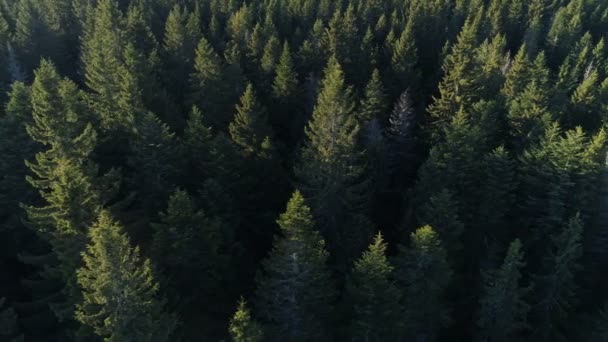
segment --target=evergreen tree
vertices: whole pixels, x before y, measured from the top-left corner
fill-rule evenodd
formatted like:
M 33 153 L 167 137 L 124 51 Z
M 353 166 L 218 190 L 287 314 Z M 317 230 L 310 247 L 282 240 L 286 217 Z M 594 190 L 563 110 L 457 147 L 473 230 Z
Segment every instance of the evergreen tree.
M 416 89 L 418 85 L 418 77 L 415 67 L 418 61 L 417 50 L 413 34 L 413 20 L 410 20 L 404 29 L 399 38 L 395 43 L 391 58 L 392 77 L 395 80 L 392 86 L 394 94 L 398 94 L 407 89 Z
M 306 128 L 307 141 L 302 151 L 302 157 L 295 171 L 310 202 L 321 232 L 327 240 L 329 247 L 341 268 L 346 267 L 363 248 L 363 244 L 370 236 L 369 225 L 364 211 L 367 205 L 366 183 L 363 179 L 365 171 L 361 163 L 361 153 L 356 143 L 360 129 L 355 116 L 355 104 L 352 98 L 352 89 L 345 85 L 343 72 L 336 59 L 332 57 L 325 71 L 325 76 L 312 117 Z
M 389 124 L 386 131 L 388 144 L 389 172 L 393 175 L 402 175 L 409 167 L 408 162 L 411 162 L 412 152 L 415 142 L 414 131 L 417 124 L 416 113 L 413 106 L 409 90 L 405 90 L 399 97 L 389 117 Z
M 254 90 L 252 85 L 248 84 L 244 93 L 241 97 L 240 102 L 236 107 L 236 114 L 229 126 L 229 132 L 234 143 L 240 147 L 246 157 L 260 155 L 263 150 L 263 145 L 270 137 L 271 132 L 268 126 L 266 110 L 260 105 L 255 96 Z
M 104 204 L 112 198 L 117 188 L 117 174 L 112 171 L 103 176 L 98 175 L 97 166 L 90 161 L 89 157 L 95 145 L 96 135 L 86 116 L 87 111 L 82 94 L 73 82 L 60 78 L 52 64 L 43 60 L 40 68 L 36 71 L 32 91 L 33 122 L 27 126 L 27 131 L 33 140 L 48 147 L 47 151 L 40 152 L 35 156 L 35 161 L 26 163 L 35 176 L 27 178 L 31 185 L 38 190 L 44 201 L 41 206 L 25 206 L 30 223 L 44 239 L 49 242 L 58 261 L 59 266 L 50 261 L 44 268 L 54 268 L 54 272 L 43 272 L 48 276 L 59 279 L 66 285 L 64 292 L 67 302 L 56 304 L 54 310 L 61 319 L 71 319 L 73 310 L 72 305 L 79 297 L 75 281 L 75 271 L 81 264 L 80 254 L 86 243 L 86 235 L 88 227 Z
M 98 2 L 86 28 L 82 40 L 82 63 L 84 67 L 84 77 L 87 87 L 91 90 L 90 99 L 91 106 L 98 116 L 103 129 L 115 132 L 128 130 L 133 119 L 125 116 L 118 106 L 118 97 L 120 93 L 121 71 L 123 48 L 122 42 L 124 38 L 122 14 L 114 0 L 103 0 Z
M 582 246 L 581 242 L 583 231 L 583 225 L 578 215 L 569 220 L 566 227 L 561 231 L 551 235 L 551 243 L 548 249 L 542 273 L 535 279 L 537 294 L 533 312 L 535 329 L 533 336 L 543 341 L 556 340 L 565 340 L 564 331 L 566 321 L 570 311 L 576 303 L 576 293 L 577 289 L 575 274 L 580 268 L 579 260 L 582 255 Z
M 258 342 L 263 340 L 263 333 L 259 325 L 251 316 L 250 310 L 247 308 L 247 304 L 242 297 L 238 304 L 237 310 L 232 318 L 230 322 L 229 331 L 231 338 L 233 342 Z
M 408 340 L 435 340 L 442 328 L 445 328 L 450 321 L 450 315 L 443 298 L 452 274 L 447 258 L 439 237 L 430 226 L 424 226 L 411 234 L 411 242 L 409 247 L 400 247 L 400 253 L 395 261 L 396 267 L 396 278 L 400 287 L 404 289 L 403 296 L 404 311 L 403 316 L 404 331 Z
M 224 88 L 222 82 L 224 78 L 223 67 L 220 57 L 214 50 L 210 43 L 203 37 L 198 44 L 194 61 L 194 70 L 190 77 L 190 102 L 200 108 L 209 118 L 210 122 L 219 127 L 225 127 L 231 118 L 223 111 L 225 102 L 220 99 L 226 95 L 222 93 Z
M 263 263 L 263 267 L 258 279 L 255 308 L 262 322 L 270 340 L 308 341 L 312 339 L 321 340 L 328 340 L 331 314 L 334 291 L 331 278 L 326 265 L 328 256 L 323 240 L 315 230 L 311 210 L 307 207 L 301 194 L 296 191 L 288 203 L 286 212 L 282 214 L 277 222 L 281 228 L 282 236 L 276 239 L 272 251 Z
M 171 299 L 179 303 L 182 310 L 186 311 L 195 307 L 200 310 L 199 305 L 209 300 L 221 287 L 221 271 L 226 261 L 220 253 L 223 240 L 220 222 L 210 218 L 201 210 L 197 210 L 194 202 L 187 192 L 180 190 L 176 190 L 169 199 L 166 211 L 160 214 L 160 223 L 153 225 L 155 232 L 153 240 L 153 253 L 156 263 L 164 276 L 169 280 Z M 189 288 L 193 291 L 185 290 Z
M 365 94 L 361 104 L 360 115 L 359 115 L 361 124 L 367 123 L 373 119 L 377 119 L 381 121 L 385 121 L 385 117 L 387 113 L 387 98 L 378 69 L 374 69 L 370 79 L 365 89 Z
M 356 341 L 381 341 L 394 340 L 398 338 L 400 319 L 400 292 L 392 280 L 393 269 L 386 256 L 387 245 L 383 240 L 382 235 L 379 233 L 362 257 L 355 264 L 347 285 L 348 299 L 349 303 L 352 307 L 352 339 Z
M 109 213 L 102 211 L 98 220 L 90 229 L 90 243 L 83 254 L 84 266 L 77 271 L 78 282 L 83 290 L 83 302 L 77 305 L 76 317 L 80 322 L 94 329 L 95 333 L 106 341 L 170 341 L 176 325 L 176 320 L 172 315 L 165 312 L 163 300 L 158 297 L 159 288 L 151 269 L 150 260 L 141 258 L 139 247 L 133 248 L 122 227 L 110 217 Z
M 272 86 L 272 95 L 275 100 L 285 103 L 289 103 L 294 100 L 294 98 L 298 91 L 298 78 L 290 50 L 289 44 L 286 40 L 284 43 L 277 67 L 276 68 L 275 77 Z
M 434 99 L 433 103 L 429 106 L 428 111 L 435 124 L 434 132 L 440 133 L 440 129 L 448 124 L 453 116 L 462 108 L 466 110 L 475 98 L 479 86 L 476 82 L 475 77 L 477 72 L 473 54 L 475 49 L 477 38 L 479 22 L 474 17 L 469 17 L 458 36 L 457 42 L 453 46 L 450 53 L 446 58 L 442 67 L 444 75 L 439 86 L 439 97 Z
M 522 287 L 522 271 L 525 265 L 521 241 L 515 240 L 510 244 L 507 254 L 501 267 L 484 274 L 485 284 L 483 294 L 480 300 L 480 309 L 478 322 L 480 341 L 511 341 L 518 338 L 523 330 L 527 327 L 527 315 L 530 307 L 524 300 L 530 289 Z

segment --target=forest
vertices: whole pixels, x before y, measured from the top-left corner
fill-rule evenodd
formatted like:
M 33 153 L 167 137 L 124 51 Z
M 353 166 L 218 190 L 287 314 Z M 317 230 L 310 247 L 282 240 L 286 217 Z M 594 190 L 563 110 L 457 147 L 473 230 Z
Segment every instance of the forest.
M 0 342 L 326 341 L 401 342 L 608 341 L 608 21 L 608 0 L 0 0 Z

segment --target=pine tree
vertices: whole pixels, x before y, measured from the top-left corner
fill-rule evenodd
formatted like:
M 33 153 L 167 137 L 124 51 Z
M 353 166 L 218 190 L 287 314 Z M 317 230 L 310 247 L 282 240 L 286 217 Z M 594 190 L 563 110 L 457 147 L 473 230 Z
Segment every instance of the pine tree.
M 301 134 L 303 123 L 303 116 L 301 112 L 300 106 L 302 102 L 300 98 L 301 92 L 298 76 L 290 49 L 289 43 L 285 40 L 278 64 L 276 67 L 274 79 L 272 85 L 272 92 L 271 97 L 274 103 L 271 107 L 271 122 L 279 139 L 286 142 L 290 145 L 295 145 L 297 139 Z
M 387 109 L 387 98 L 381 78 L 380 73 L 378 69 L 374 69 L 370 79 L 365 89 L 365 93 L 361 105 L 359 119 L 361 124 L 363 125 L 375 118 L 381 121 L 385 121 Z
M 109 213 L 102 211 L 98 220 L 90 229 L 90 243 L 83 254 L 84 266 L 77 271 L 78 282 L 83 292 L 83 302 L 77 305 L 76 318 L 84 324 L 94 329 L 95 333 L 106 341 L 171 341 L 176 324 L 175 318 L 163 310 L 164 302 L 159 296 L 159 286 L 154 277 L 149 260 L 141 258 L 139 247 L 133 248 L 122 227 L 110 217 Z
M 266 111 L 256 99 L 252 83 L 248 84 L 244 93 L 241 97 L 240 102 L 236 107 L 236 114 L 229 126 L 230 135 L 233 141 L 242 149 L 243 153 L 246 157 L 260 155 L 263 151 L 263 145 L 266 139 L 270 139 L 271 131 L 268 125 Z
M 399 165 L 405 162 L 412 149 L 414 141 L 414 129 L 417 124 L 416 113 L 414 109 L 409 90 L 405 90 L 399 97 L 392 110 L 389 117 L 389 124 L 387 128 L 387 138 L 389 142 L 389 152 L 391 164 L 391 172 L 395 173 L 400 169 Z
M 399 38 L 395 43 L 391 58 L 391 64 L 392 72 L 391 74 L 394 79 L 392 86 L 393 94 L 398 94 L 407 89 L 417 89 L 419 76 L 415 68 L 418 61 L 417 50 L 413 33 L 413 20 L 409 20 Z
M 399 287 L 403 289 L 403 304 L 405 309 L 403 315 L 404 329 L 407 340 L 434 340 L 440 332 L 450 321 L 449 311 L 444 302 L 444 295 L 452 274 L 445 251 L 442 246 L 440 238 L 430 226 L 423 226 L 410 235 L 411 242 L 409 247 L 400 246 L 400 253 L 395 261 L 396 269 L 396 277 Z
M 118 97 L 120 93 L 121 73 L 121 59 L 123 55 L 123 48 L 122 43 L 124 36 L 122 14 L 114 0 L 103 0 L 98 2 L 89 19 L 89 23 L 84 32 L 82 40 L 82 62 L 84 66 L 84 76 L 85 82 L 90 91 L 90 99 L 91 107 L 99 117 L 103 130 L 115 131 L 129 130 L 131 122 L 127 116 L 121 115 L 123 113 L 118 106 Z
M 135 122 L 135 136 L 130 142 L 127 164 L 134 170 L 128 180 L 131 187 L 136 191 L 142 207 L 148 213 L 157 213 L 166 202 L 172 189 L 176 187 L 178 181 L 181 160 L 178 151 L 178 146 L 174 134 L 165 123 L 161 122 L 153 113 L 148 112 Z
M 220 99 L 224 96 L 223 91 L 224 68 L 219 56 L 214 50 L 210 43 L 203 37 L 197 45 L 194 63 L 194 70 L 190 77 L 190 102 L 194 105 L 198 106 L 208 117 L 211 123 L 218 127 L 225 127 L 231 118 L 223 111 L 225 102 Z
M 400 291 L 393 282 L 392 277 L 393 269 L 386 256 L 387 245 L 383 240 L 382 236 L 379 232 L 362 257 L 355 264 L 347 285 L 348 301 L 352 309 L 351 333 L 353 341 L 385 341 L 398 339 L 401 309 L 399 305 L 400 297 Z
M 263 333 L 261 328 L 259 325 L 251 316 L 250 310 L 247 307 L 247 303 L 242 297 L 238 304 L 237 310 L 230 321 L 229 331 L 232 342 L 258 342 L 263 340 Z
M 475 77 L 477 72 L 473 54 L 475 50 L 479 23 L 474 17 L 469 17 L 466 22 L 459 35 L 457 41 L 453 46 L 450 53 L 445 59 L 442 68 L 444 72 L 444 76 L 439 85 L 439 97 L 434 99 L 433 103 L 428 107 L 428 111 L 435 123 L 435 127 L 434 132 L 439 133 L 441 128 L 449 124 L 453 116 L 462 108 L 467 111 L 467 106 L 471 104 L 475 98 L 479 86 L 476 82 Z
M 510 245 L 501 268 L 484 273 L 484 286 L 483 295 L 480 300 L 480 307 L 478 323 L 480 340 L 496 342 L 505 341 L 511 341 L 521 336 L 522 331 L 527 328 L 527 315 L 530 307 L 524 300 L 530 289 L 522 286 L 522 272 L 525 265 L 521 241 L 515 240 Z
M 272 86 L 272 95 L 275 100 L 285 103 L 291 103 L 297 94 L 298 88 L 298 76 L 295 70 L 294 64 L 290 50 L 289 43 L 285 40 L 283 47 L 275 73 L 275 77 Z
M 325 76 L 312 117 L 306 128 L 307 142 L 303 148 L 301 160 L 295 171 L 310 202 L 321 232 L 327 240 L 329 248 L 341 267 L 347 267 L 364 247 L 365 242 L 369 239 L 370 234 L 365 211 L 368 196 L 364 179 L 365 170 L 360 161 L 362 156 L 356 143 L 358 138 L 359 128 L 355 115 L 355 106 L 352 96 L 352 89 L 345 85 L 343 72 L 336 59 L 332 57 L 325 71 Z
M 257 281 L 255 309 L 270 340 L 308 341 L 313 340 L 324 340 L 329 338 L 329 331 L 334 291 L 327 265 L 328 254 L 325 248 L 323 240 L 315 230 L 311 210 L 307 207 L 301 194 L 296 191 L 288 203 L 286 212 L 282 214 L 277 222 L 281 228 L 282 236 L 276 239 L 272 251 L 263 263 L 263 267 Z
M 576 293 L 577 289 L 575 274 L 580 268 L 579 260 L 582 255 L 582 243 L 583 225 L 580 217 L 577 215 L 571 218 L 562 231 L 557 232 L 551 236 L 551 243 L 548 249 L 542 273 L 535 279 L 537 294 L 533 312 L 535 330 L 533 336 L 539 340 L 545 341 L 556 340 L 565 340 L 564 327 L 570 311 L 576 303 Z
M 173 287 L 172 299 L 179 296 L 182 306 L 191 306 L 202 303 L 201 300 L 206 300 L 220 288 L 220 272 L 225 261 L 220 253 L 223 241 L 220 223 L 216 220 L 210 218 L 201 210 L 197 210 L 194 202 L 187 192 L 180 190 L 176 190 L 169 199 L 167 208 L 165 212 L 160 213 L 160 223 L 153 225 L 155 232 L 153 240 L 153 254 L 157 263 L 164 276 L 172 281 Z M 186 290 L 191 287 L 193 291 Z
M 424 224 L 429 225 L 435 229 L 441 240 L 445 242 L 446 249 L 451 252 L 457 252 L 461 250 L 463 246 L 461 238 L 464 230 L 464 225 L 459 217 L 459 210 L 458 203 L 454 201 L 453 194 L 448 190 L 445 189 L 440 192 L 430 197 L 429 201 L 422 209 L 419 221 Z
M 117 172 L 111 171 L 102 176 L 98 175 L 98 167 L 88 159 L 96 143 L 96 135 L 86 117 L 87 112 L 82 94 L 74 83 L 66 79 L 62 81 L 51 63 L 43 60 L 40 68 L 36 71 L 32 91 L 33 122 L 27 126 L 27 131 L 33 140 L 49 148 L 37 154 L 33 162 L 25 162 L 35 176 L 27 178 L 31 185 L 38 190 L 44 202 L 41 206 L 25 206 L 30 223 L 35 229 L 51 246 L 59 264 L 49 263 L 45 268 L 57 268 L 52 272 L 45 271 L 45 274 L 58 279 L 65 284 L 64 292 L 67 302 L 56 304 L 54 309 L 60 319 L 71 319 L 73 310 L 72 306 L 79 296 L 75 281 L 75 271 L 81 264 L 80 254 L 86 243 L 86 234 L 88 227 L 104 204 L 113 197 L 118 185 Z

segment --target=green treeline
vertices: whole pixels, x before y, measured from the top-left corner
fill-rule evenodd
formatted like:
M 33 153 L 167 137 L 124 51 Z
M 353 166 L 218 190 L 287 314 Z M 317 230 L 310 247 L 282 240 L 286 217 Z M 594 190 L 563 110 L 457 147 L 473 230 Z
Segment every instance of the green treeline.
M 608 114 L 608 1 L 592 0 L 0 0 L 0 341 L 96 341 L 119 342 L 209 341 L 480 341 L 608 341 L 608 173 L 606 169 Z

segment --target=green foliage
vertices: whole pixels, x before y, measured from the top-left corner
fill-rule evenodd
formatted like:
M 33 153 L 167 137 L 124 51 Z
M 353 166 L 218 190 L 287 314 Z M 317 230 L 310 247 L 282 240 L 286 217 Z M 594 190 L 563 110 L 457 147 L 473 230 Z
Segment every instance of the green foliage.
M 393 269 L 386 256 L 387 245 L 383 240 L 382 236 L 379 232 L 369 248 L 355 264 L 347 286 L 348 300 L 353 312 L 352 325 L 352 339 L 358 341 L 383 341 L 396 339 L 400 330 L 400 313 L 401 309 L 399 305 L 400 291 L 392 280 Z
M 236 107 L 236 114 L 229 126 L 229 132 L 234 143 L 240 147 L 246 157 L 264 154 L 265 145 L 270 136 L 271 132 L 268 126 L 266 110 L 259 103 L 256 99 L 252 84 L 248 84 L 244 93 L 241 97 L 240 102 Z
M 564 340 L 563 330 L 563 323 L 567 320 L 569 312 L 576 303 L 576 295 L 577 287 L 574 274 L 580 269 L 580 259 L 583 251 L 581 242 L 583 231 L 583 224 L 578 214 L 570 219 L 563 229 L 551 235 L 551 242 L 547 249 L 542 273 L 535 280 L 537 293 L 533 311 L 535 328 L 534 336 L 540 340 Z
M 446 254 L 438 234 L 429 226 L 424 226 L 411 234 L 409 247 L 401 246 L 399 255 L 395 261 L 396 269 L 395 274 L 399 287 L 403 289 L 403 305 L 404 309 L 403 316 L 404 331 L 408 340 L 434 340 L 442 328 L 446 327 L 450 321 L 450 313 L 444 301 L 444 297 L 452 272 L 446 258 Z
M 233 342 L 255 342 L 262 341 L 263 337 L 263 333 L 259 325 L 251 316 L 250 310 L 247 308 L 247 304 L 243 298 L 241 298 L 238 304 L 237 310 L 232 318 L 230 322 L 229 331 L 231 338 Z
M 327 240 L 329 248 L 342 266 L 346 267 L 354 258 L 353 254 L 363 249 L 365 241 L 369 238 L 369 227 L 362 211 L 366 207 L 367 195 L 365 191 L 365 183 L 361 181 L 365 171 L 361 161 L 362 156 L 357 144 L 359 128 L 355 114 L 355 104 L 352 98 L 352 89 L 345 85 L 343 72 L 336 59 L 332 57 L 325 70 L 325 76 L 312 117 L 306 128 L 307 141 L 302 151 L 301 159 L 295 171 L 302 185 L 303 192 L 309 199 L 321 232 Z
M 527 329 L 527 316 L 530 306 L 526 303 L 525 298 L 531 288 L 522 287 L 522 271 L 525 265 L 521 241 L 515 240 L 510 245 L 502 265 L 497 269 L 484 273 L 485 282 L 483 294 L 480 300 L 480 309 L 478 323 L 480 340 L 487 341 L 511 341 L 519 336 L 522 330 Z
M 329 327 L 335 290 L 327 266 L 328 254 L 323 240 L 315 230 L 311 210 L 307 207 L 301 194 L 296 191 L 288 203 L 286 211 L 279 218 L 277 222 L 281 229 L 282 236 L 276 239 L 272 251 L 264 262 L 257 283 L 255 309 L 270 340 L 307 341 L 313 339 L 328 340 L 330 335 Z
M 80 322 L 94 329 L 95 333 L 106 341 L 170 341 L 176 325 L 176 320 L 171 314 L 167 314 L 163 308 L 163 300 L 158 297 L 159 288 L 151 269 L 150 260 L 141 258 L 139 247 L 133 248 L 120 225 L 112 219 L 108 213 L 103 210 L 98 220 L 90 229 L 90 242 L 83 256 L 84 266 L 77 271 L 78 282 L 83 291 L 83 302 L 77 305 L 76 317 Z

